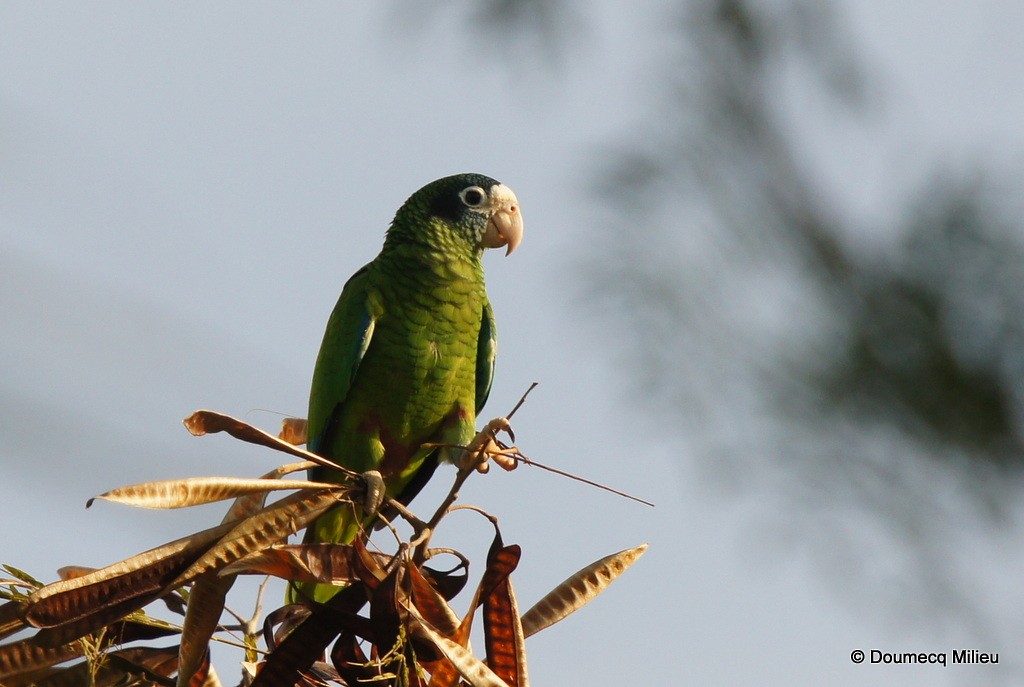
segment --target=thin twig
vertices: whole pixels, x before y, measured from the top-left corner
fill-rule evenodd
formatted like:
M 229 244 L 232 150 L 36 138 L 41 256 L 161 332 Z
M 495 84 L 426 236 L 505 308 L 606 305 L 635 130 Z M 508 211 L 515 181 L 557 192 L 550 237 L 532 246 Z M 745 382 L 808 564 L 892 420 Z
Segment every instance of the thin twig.
M 527 465 L 536 467 L 595 487 L 643 504 L 651 507 L 655 507 L 654 503 L 648 501 L 616 489 L 577 475 L 534 461 L 517 450 L 514 452 L 510 452 L 503 454 Z
M 481 508 L 471 504 L 461 504 L 459 505 L 454 505 L 449 508 L 449 512 L 454 512 L 460 510 L 467 510 L 475 512 L 481 515 L 490 521 L 496 528 L 498 523 L 498 518 Z
M 535 388 L 540 384 L 534 380 L 510 412 L 507 414 L 506 419 L 510 419 L 518 410 L 524 403 L 527 397 L 532 391 Z
M 406 506 L 396 499 L 389 497 L 385 501 L 387 507 L 394 510 L 415 529 L 420 529 L 426 527 L 426 524 L 417 516 L 409 510 Z
M 527 465 L 535 467 L 590 485 L 651 507 L 656 507 L 654 503 L 648 501 L 619 490 L 577 475 L 541 463 L 529 458 L 513 447 L 508 446 L 497 440 L 499 447 L 504 450 L 497 452 L 492 452 L 492 455 L 499 454 Z M 459 448 L 465 449 L 465 446 L 440 443 L 426 444 L 426 445 L 438 447 Z
M 457 499 L 463 485 L 470 475 L 476 471 L 476 465 L 468 465 L 459 468 L 454 482 L 447 496 L 424 527 L 418 531 L 417 535 L 410 545 L 414 560 L 422 562 L 433 531 Z M 533 382 L 512 409 L 506 416 L 506 420 L 513 416 L 518 409 L 522 406 L 530 392 L 537 386 L 539 382 Z M 491 436 L 496 441 L 496 434 L 492 429 Z

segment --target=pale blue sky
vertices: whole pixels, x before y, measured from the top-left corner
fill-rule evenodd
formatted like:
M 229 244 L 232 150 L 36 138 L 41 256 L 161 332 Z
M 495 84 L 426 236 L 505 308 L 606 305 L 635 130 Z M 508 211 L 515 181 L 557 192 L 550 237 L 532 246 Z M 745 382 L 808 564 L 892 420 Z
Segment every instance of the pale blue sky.
M 975 646 L 969 630 L 931 628 L 927 617 L 847 596 L 808 549 L 788 544 L 761 522 L 778 494 L 737 493 L 710 483 L 692 446 L 667 444 L 636 416 L 623 377 L 601 339 L 616 337 L 584 318 L 576 270 L 581 252 L 600 250 L 590 184 L 606 142 L 622 136 L 650 103 L 657 85 L 646 81 L 665 39 L 649 14 L 602 2 L 571 35 L 572 47 L 557 70 L 528 55 L 515 64 L 481 54 L 469 24 L 435 18 L 415 27 L 392 5 L 8 2 L 0 5 L 0 444 L 5 480 L 0 485 L 7 525 L 0 536 L 0 559 L 49 579 L 62 564 L 103 565 L 212 523 L 219 509 L 154 514 L 102 503 L 85 512 L 85 499 L 115 486 L 146 480 L 209 474 L 256 475 L 278 463 L 277 455 L 219 437 L 192 439 L 179 422 L 195 408 L 209 407 L 273 429 L 280 413 L 301 415 L 325 320 L 347 276 L 376 254 L 391 214 L 411 192 L 433 178 L 461 171 L 481 171 L 510 185 L 521 201 L 527 231 L 521 249 L 509 259 L 487 256 L 488 285 L 500 328 L 499 368 L 486 415 L 506 413 L 532 380 L 542 383 L 514 421 L 521 448 L 531 457 L 654 500 L 655 510 L 528 468 L 473 479 L 463 497 L 501 517 L 505 539 L 525 549 L 515 583 L 524 608 L 572 571 L 607 553 L 648 541 L 651 550 L 604 597 L 527 644 L 534 684 L 852 684 L 949 685 L 988 683 L 1023 668 L 1016 641 L 1024 598 L 1003 571 L 1021 568 L 1019 554 L 998 552 L 1014 536 L 973 543 L 967 556 L 990 556 L 996 574 L 978 579 L 980 604 L 993 608 L 1000 646 Z M 809 155 L 835 189 L 844 211 L 877 220 L 943 160 L 984 156 L 1020 170 L 1024 115 L 1024 11 L 1015 1 L 899 3 L 843 2 L 853 42 L 878 80 L 880 104 L 862 125 L 833 121 L 829 111 L 802 106 Z M 980 668 L 852 666 L 851 649 L 945 651 L 957 644 L 1001 653 L 1003 673 Z M 479 555 L 490 527 L 462 514 L 451 519 L 444 543 Z M 449 479 L 441 474 L 416 503 L 425 507 Z M 217 670 L 233 683 L 232 654 L 223 655 Z M 881 540 L 878 569 L 887 570 L 894 555 Z M 979 533 L 965 529 L 950 545 L 962 548 Z

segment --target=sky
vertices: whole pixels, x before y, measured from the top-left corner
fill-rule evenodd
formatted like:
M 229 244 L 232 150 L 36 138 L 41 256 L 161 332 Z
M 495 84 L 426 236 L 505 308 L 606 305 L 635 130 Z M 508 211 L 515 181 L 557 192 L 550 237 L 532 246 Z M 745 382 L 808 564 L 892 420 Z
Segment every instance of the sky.
M 591 606 L 527 642 L 534 684 L 701 684 L 958 685 L 1010 681 L 1023 670 L 1012 646 L 948 646 L 973 638 L 844 594 L 805 549 L 784 544 L 760 524 L 772 495 L 738 494 L 708 481 L 695 447 L 668 441 L 638 411 L 610 348 L 616 333 L 595 328 L 578 276 L 580 256 L 598 251 L 591 173 L 611 143 L 638 121 L 654 87 L 645 79 L 662 46 L 654 16 L 598 2 L 566 29 L 569 48 L 552 65 L 523 41 L 503 60 L 457 5 L 429 16 L 401 4 L 6 3 L 0 4 L 0 453 L 5 525 L 0 536 L 0 559 L 49 580 L 63 564 L 104 565 L 219 521 L 219 507 L 157 513 L 101 503 L 85 511 L 86 499 L 121 484 L 198 475 L 256 476 L 281 462 L 278 455 L 222 437 L 192 438 L 179 422 L 196 408 L 212 408 L 273 430 L 282 416 L 303 415 L 310 375 L 326 319 L 347 276 L 375 255 L 392 214 L 408 195 L 433 178 L 464 171 L 485 172 L 512 187 L 521 202 L 526 237 L 514 256 L 486 255 L 487 285 L 500 327 L 497 377 L 484 416 L 505 414 L 534 380 L 541 383 L 514 419 L 518 445 L 532 458 L 656 502 L 654 509 L 531 468 L 473 478 L 463 498 L 499 516 L 505 541 L 522 544 L 525 555 L 514 580 L 524 608 L 581 566 L 607 554 L 647 542 L 651 549 Z M 878 217 L 896 202 L 890 170 L 911 185 L 943 160 L 984 157 L 1019 169 L 1024 140 L 1023 46 L 1019 40 L 1024 13 L 1012 0 L 973 3 L 871 2 L 841 4 L 855 47 L 880 78 L 881 107 L 862 128 L 837 129 L 828 112 L 807 108 L 808 155 L 817 156 L 849 212 Z M 973 648 L 1001 653 L 998 668 L 852 665 L 851 650 L 896 652 Z M 465 513 L 449 520 L 444 542 L 479 558 L 490 539 L 489 524 Z M 836 140 L 859 166 L 855 185 L 814 141 Z M 413 503 L 428 509 L 448 488 L 445 473 Z M 217 672 L 234 683 L 233 653 L 221 654 Z M 231 601 L 243 613 L 253 591 L 248 582 Z

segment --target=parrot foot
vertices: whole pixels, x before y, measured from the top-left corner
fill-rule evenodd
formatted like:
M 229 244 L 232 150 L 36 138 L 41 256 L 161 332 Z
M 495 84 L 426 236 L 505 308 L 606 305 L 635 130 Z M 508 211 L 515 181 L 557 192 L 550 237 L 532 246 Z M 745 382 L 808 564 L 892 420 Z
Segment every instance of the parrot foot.
M 489 472 L 489 459 L 506 471 L 510 471 L 516 468 L 518 464 L 516 457 L 519 452 L 515 446 L 507 446 L 497 440 L 496 436 L 499 431 L 504 431 L 514 440 L 514 434 L 507 418 L 501 417 L 490 420 L 487 424 L 474 438 L 464 451 L 460 464 L 462 468 L 474 468 L 481 473 Z
M 365 493 L 362 505 L 363 511 L 368 515 L 372 515 L 378 512 L 384 501 L 386 494 L 386 487 L 381 473 L 375 470 L 363 472 L 360 476 L 364 482 L 365 486 Z

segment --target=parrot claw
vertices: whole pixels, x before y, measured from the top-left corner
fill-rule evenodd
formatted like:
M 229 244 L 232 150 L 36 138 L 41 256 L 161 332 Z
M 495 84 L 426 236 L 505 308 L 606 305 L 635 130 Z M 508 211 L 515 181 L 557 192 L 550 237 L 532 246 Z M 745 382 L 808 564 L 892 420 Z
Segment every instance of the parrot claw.
M 504 431 L 515 440 L 508 418 L 501 417 L 490 420 L 466 448 L 463 454 L 460 465 L 464 468 L 472 467 L 482 474 L 488 473 L 490 465 L 488 461 L 492 459 L 498 466 L 507 471 L 511 471 L 517 467 L 518 463 L 515 456 L 520 452 L 514 447 L 507 447 L 496 439 L 497 432 Z
M 503 431 L 513 436 L 509 420 L 505 417 L 500 417 L 490 420 L 473 441 L 479 440 L 482 434 L 493 441 L 498 431 Z

